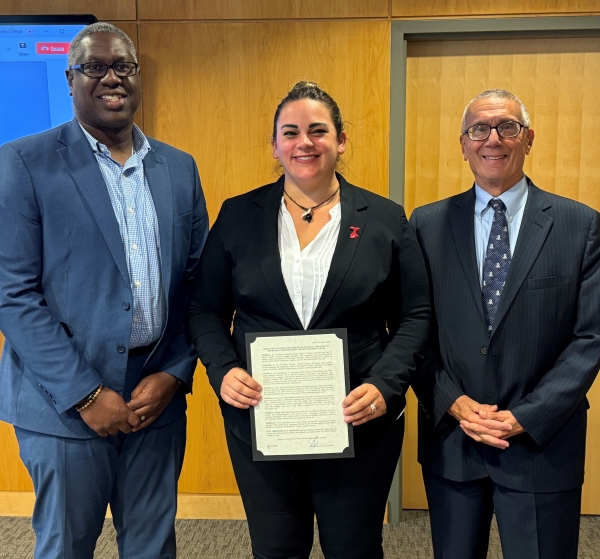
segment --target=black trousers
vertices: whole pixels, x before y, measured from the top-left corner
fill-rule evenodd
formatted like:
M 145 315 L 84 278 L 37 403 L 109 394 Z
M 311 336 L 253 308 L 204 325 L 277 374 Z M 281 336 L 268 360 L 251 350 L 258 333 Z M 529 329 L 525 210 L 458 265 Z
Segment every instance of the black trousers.
M 581 487 L 568 491 L 546 493 L 531 493 L 516 491 L 497 485 L 489 478 L 465 482 L 455 482 L 423 471 L 430 513 L 432 536 L 435 559 L 486 559 L 488 549 L 491 520 L 495 510 L 504 559 L 577 559 L 581 498 Z
M 226 428 L 228 447 L 246 513 L 255 559 L 308 559 L 313 545 L 314 514 L 317 519 L 321 548 L 326 559 L 383 559 L 382 526 L 388 494 L 401 449 L 404 431 L 404 415 L 385 430 L 378 430 L 376 424 L 367 428 L 369 424 L 355 428 L 355 458 L 253 462 L 251 447 Z

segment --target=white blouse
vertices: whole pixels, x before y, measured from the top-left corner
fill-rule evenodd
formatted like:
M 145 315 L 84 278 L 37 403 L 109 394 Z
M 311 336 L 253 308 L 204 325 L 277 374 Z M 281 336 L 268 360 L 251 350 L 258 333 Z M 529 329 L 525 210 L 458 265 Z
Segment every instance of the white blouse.
M 322 294 L 336 246 L 340 228 L 341 218 L 341 206 L 339 202 L 329 211 L 330 219 L 311 243 L 301 250 L 299 241 L 292 217 L 287 208 L 282 197 L 278 219 L 279 239 L 279 248 L 283 278 L 289 294 L 302 325 L 306 330 L 315 311 Z

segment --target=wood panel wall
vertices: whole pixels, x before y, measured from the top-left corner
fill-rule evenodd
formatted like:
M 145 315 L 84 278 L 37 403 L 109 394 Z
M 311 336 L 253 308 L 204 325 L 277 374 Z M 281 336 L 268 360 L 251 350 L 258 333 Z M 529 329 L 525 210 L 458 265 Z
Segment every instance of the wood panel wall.
M 113 20 L 135 20 L 137 16 L 136 9 L 136 0 L 104 0 L 100 2 L 96 0 L 0 0 L 0 15 L 43 15 L 66 14 L 93 14 L 100 20 L 108 21 Z
M 515 16 L 564 15 L 586 15 L 597 14 L 599 9 L 597 0 L 500 0 L 491 4 L 480 0 L 392 0 L 392 17 L 416 18 L 445 17 L 465 17 L 474 16 L 478 17 Z
M 155 117 L 145 119 L 145 131 L 193 154 L 197 160 L 208 201 L 209 212 L 214 219 L 222 201 L 227 198 L 276 179 L 270 144 L 274 112 L 278 103 L 299 79 L 315 80 L 336 99 L 341 109 L 352 145 L 344 172 L 349 180 L 387 196 L 388 187 L 386 143 L 389 132 L 389 36 L 386 23 L 373 21 L 337 22 L 225 23 L 221 24 L 190 23 L 186 25 L 141 23 L 141 42 L 145 112 Z M 197 52 L 193 63 L 181 56 L 182 52 Z M 340 62 L 340 53 L 354 61 L 351 66 Z
M 277 177 L 269 143 L 274 111 L 278 103 L 296 81 L 306 79 L 317 81 L 339 102 L 352 144 L 344 173 L 349 180 L 386 196 L 388 189 L 387 166 L 389 55 L 390 46 L 386 23 L 373 21 L 341 22 L 291 22 L 279 22 L 203 24 L 142 23 L 140 32 L 144 86 L 145 128 L 146 132 L 193 154 L 198 163 L 211 217 L 215 218 L 223 199 L 272 181 Z M 201 374 L 195 396 L 191 401 L 190 442 L 180 488 L 187 492 L 235 491 L 214 394 Z M 179 55 L 183 51 L 197 53 L 193 63 Z M 340 63 L 339 52 L 355 61 L 352 66 Z M 201 434 L 192 428 L 202 425 Z
M 193 2 L 186 0 L 163 0 L 140 2 L 139 9 L 140 20 L 149 20 L 274 20 L 304 18 L 327 18 L 340 19 L 344 18 L 387 17 L 389 8 L 387 0 L 350 0 L 330 2 L 324 2 L 320 0 L 289 0 L 285 1 L 261 0 L 206 0 Z
M 350 181 L 387 196 L 388 190 L 389 81 L 391 21 L 395 18 L 531 15 L 600 13 L 597 0 L 500 0 L 493 4 L 470 0 L 286 0 L 53 0 L 0 0 L 0 14 L 25 14 L 94 13 L 99 19 L 111 21 L 127 32 L 138 45 L 144 89 L 143 111 L 136 119 L 146 133 L 192 153 L 197 160 L 213 221 L 223 199 L 273 180 L 276 176 L 270 153 L 269 140 L 275 106 L 298 79 L 314 79 L 330 92 L 340 105 L 351 143 L 343 172 Z M 184 493 L 212 496 L 235 495 L 237 491 L 227 453 L 216 399 L 200 365 L 197 371 L 194 395 L 190 397 L 188 445 L 180 489 Z M 0 491 L 31 491 L 31 484 L 19 457 L 12 427 L 0 423 Z M 446 196 L 467 177 L 452 149 L 459 150 L 455 136 L 453 145 L 436 147 L 437 161 L 452 161 L 445 175 L 449 182 L 439 181 L 435 195 Z M 557 188 L 570 188 L 573 195 L 589 201 L 594 194 L 592 167 L 578 170 L 586 180 L 561 181 Z M 436 168 L 424 169 L 425 159 L 420 162 L 419 189 L 408 193 L 407 206 L 411 208 L 433 194 L 421 189 L 421 179 L 436 180 Z M 537 162 L 530 170 L 539 183 L 550 180 L 536 138 Z M 406 457 L 415 433 L 414 401 L 408 403 Z M 572 164 L 579 155 L 574 145 L 571 152 L 560 153 Z M 411 142 L 407 142 L 410 157 L 417 157 Z M 600 477 L 600 465 L 592 466 L 595 477 Z M 446 104 L 449 119 L 453 118 L 452 105 Z M 445 89 L 446 95 L 455 96 L 454 91 Z M 592 95 L 589 83 L 584 90 Z M 547 100 L 556 103 L 565 97 Z M 592 145 L 580 149 L 591 151 Z
M 600 144 L 594 140 L 600 120 L 600 100 L 597 94 L 600 84 L 600 39 L 537 39 L 533 40 L 455 41 L 409 43 L 407 64 L 406 151 L 405 205 L 409 213 L 414 208 L 466 190 L 472 186 L 473 176 L 467 163 L 463 161 L 459 143 L 462 115 L 465 105 L 479 92 L 494 87 L 506 88 L 516 94 L 529 110 L 535 137 L 532 150 L 525 163 L 525 171 L 542 189 L 580 201 L 600 210 L 600 178 L 597 162 L 600 157 Z M 592 514 L 600 514 L 600 391 L 596 385 L 589 395 L 591 404 L 587 444 L 586 479 L 582 511 Z M 412 393 L 407 416 L 408 423 L 403 456 L 403 500 L 405 508 L 427 508 L 420 469 L 416 461 L 417 446 L 416 401 Z
M 349 180 L 384 195 L 388 193 L 388 168 L 390 31 L 386 1 L 336 3 L 347 11 L 317 11 L 317 2 L 280 3 L 280 7 L 290 4 L 283 15 L 298 18 L 331 16 L 338 12 L 348 16 L 384 15 L 381 21 L 357 18 L 326 21 L 296 21 L 202 22 L 151 22 L 139 18 L 134 22 L 114 22 L 138 41 L 144 93 L 142 126 L 146 133 L 192 153 L 198 163 L 211 219 L 215 218 L 224 199 L 277 179 L 269 143 L 275 107 L 297 80 L 306 79 L 315 80 L 339 102 L 351 142 L 342 171 Z M 189 400 L 188 446 L 179 490 L 184 493 L 221 495 L 236 494 L 237 490 L 226 448 L 221 417 L 215 396 L 199 364 L 193 396 Z M 12 428 L 3 425 L 0 431 L 0 451 L 6 446 L 7 470 L 0 473 L 0 490 L 30 491 L 31 485 L 19 458 Z M 169 15 L 190 6 L 201 7 L 200 3 L 169 2 Z M 260 12 L 242 12 L 238 17 L 266 16 L 264 1 Z M 143 2 L 145 7 L 164 8 L 160 2 Z M 244 9 L 255 9 L 260 3 L 247 2 Z M 209 10 L 219 5 L 207 3 L 205 7 Z M 219 17 L 210 11 L 203 16 Z M 279 16 L 271 12 L 271 19 Z
M 0 421 L 0 456 L 2 459 L 0 470 L 0 491 L 32 491 L 33 487 L 31 480 L 26 469 L 19 458 L 18 447 L 17 441 L 12 426 Z M 0 357 L 4 341 L 4 336 L 0 332 Z

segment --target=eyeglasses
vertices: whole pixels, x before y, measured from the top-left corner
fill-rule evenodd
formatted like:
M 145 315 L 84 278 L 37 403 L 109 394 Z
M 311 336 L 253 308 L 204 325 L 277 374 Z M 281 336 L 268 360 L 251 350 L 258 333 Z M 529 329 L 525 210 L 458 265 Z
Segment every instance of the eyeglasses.
M 476 124 L 463 131 L 463 134 L 467 134 L 470 139 L 476 141 L 482 141 L 488 139 L 492 130 L 496 130 L 499 137 L 506 138 L 512 138 L 518 136 L 522 128 L 528 128 L 524 125 L 515 121 L 505 121 L 493 127 L 485 124 Z
M 137 74 L 139 66 L 137 63 L 129 62 L 118 62 L 112 65 L 96 62 L 95 62 L 72 65 L 69 69 L 77 71 L 91 78 L 103 78 L 107 73 L 109 68 L 111 68 L 117 77 L 130 77 Z

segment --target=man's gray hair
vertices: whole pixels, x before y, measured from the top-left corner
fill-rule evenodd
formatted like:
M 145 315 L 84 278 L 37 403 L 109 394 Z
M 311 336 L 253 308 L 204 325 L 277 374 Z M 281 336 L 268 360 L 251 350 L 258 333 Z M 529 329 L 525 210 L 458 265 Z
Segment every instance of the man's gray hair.
M 530 127 L 530 117 L 526 107 L 520 99 L 509 91 L 502 89 L 491 89 L 482 92 L 473 98 L 467 105 L 464 111 L 461 126 L 461 134 L 465 130 L 467 114 L 472 103 L 481 99 L 503 99 L 517 102 L 519 104 L 521 112 L 521 123 L 528 128 Z
M 77 34 L 71 42 L 68 55 L 68 66 L 70 67 L 77 63 L 84 51 L 84 47 L 82 43 L 85 38 L 95 33 L 110 33 L 119 37 L 125 41 L 132 56 L 135 62 L 137 62 L 137 56 L 135 47 L 129 36 L 120 29 L 110 23 L 104 22 L 97 22 L 86 27 Z

